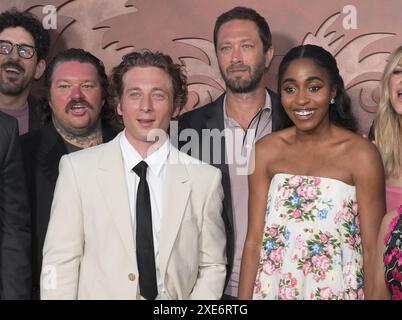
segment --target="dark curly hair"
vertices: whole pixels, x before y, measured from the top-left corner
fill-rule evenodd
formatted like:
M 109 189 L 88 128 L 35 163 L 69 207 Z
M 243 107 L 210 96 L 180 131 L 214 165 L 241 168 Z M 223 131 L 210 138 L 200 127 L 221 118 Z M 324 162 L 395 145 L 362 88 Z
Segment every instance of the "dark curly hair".
M 43 28 L 42 24 L 37 17 L 32 14 L 28 12 L 19 11 L 15 7 L 0 14 L 0 33 L 7 28 L 12 28 L 21 27 L 27 31 L 31 35 L 34 40 L 36 53 L 37 51 L 38 60 L 42 59 L 46 59 L 49 49 L 50 44 L 50 40 L 49 31 Z
M 102 94 L 102 98 L 105 102 L 100 112 L 101 119 L 111 121 L 113 117 L 113 110 L 108 101 L 108 80 L 103 62 L 89 52 L 79 48 L 71 48 L 57 54 L 48 65 L 45 72 L 45 86 L 47 98 L 50 99 L 50 93 L 52 82 L 52 78 L 55 71 L 58 66 L 66 62 L 75 61 L 82 63 L 88 63 L 94 66 L 97 71 L 101 87 Z M 50 121 L 51 117 L 51 111 L 50 107 L 47 103 L 43 104 L 44 108 L 43 112 L 44 122 Z
M 335 58 L 327 51 L 320 46 L 312 45 L 302 45 L 293 48 L 286 54 L 280 64 L 278 74 L 278 90 L 280 98 L 281 96 L 281 89 L 284 74 L 292 61 L 302 58 L 310 59 L 316 63 L 320 67 L 326 70 L 331 79 L 332 85 L 337 86 L 337 93 L 335 97 L 335 104 L 330 106 L 329 113 L 329 120 L 336 125 L 350 130 L 356 133 L 357 129 L 357 123 L 355 118 L 351 111 L 351 102 L 350 98 L 346 92 L 344 85 L 344 82 L 340 74 Z
M 187 101 L 188 94 L 187 83 L 187 78 L 181 65 L 174 63 L 171 57 L 160 52 L 152 52 L 148 50 L 144 50 L 143 52 L 133 52 L 125 55 L 120 64 L 113 68 L 110 78 L 110 96 L 112 100 L 111 104 L 112 104 L 116 107 L 119 99 L 121 98 L 124 89 L 123 78 L 126 73 L 131 69 L 135 67 L 156 67 L 162 69 L 171 77 L 173 86 L 173 97 L 174 109 L 181 109 Z M 115 107 L 115 112 L 117 119 L 121 118 L 117 113 Z
M 244 20 L 249 20 L 254 22 L 258 28 L 260 38 L 263 44 L 263 50 L 265 54 L 272 45 L 272 37 L 269 26 L 267 22 L 264 17 L 263 17 L 253 9 L 239 6 L 232 9 L 224 13 L 217 18 L 214 29 L 213 38 L 215 49 L 217 51 L 217 36 L 220 29 L 223 24 L 230 21 L 235 19 Z

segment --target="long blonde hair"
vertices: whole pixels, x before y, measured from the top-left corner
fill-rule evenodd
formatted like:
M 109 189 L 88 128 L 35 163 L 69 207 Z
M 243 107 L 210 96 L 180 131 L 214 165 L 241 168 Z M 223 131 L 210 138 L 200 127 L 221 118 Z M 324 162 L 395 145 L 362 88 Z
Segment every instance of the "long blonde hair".
M 380 101 L 376 117 L 374 123 L 376 144 L 381 155 L 384 166 L 386 178 L 399 176 L 401 168 L 400 162 L 401 160 L 402 136 L 402 129 L 400 125 L 399 117 L 395 110 L 391 104 L 390 97 L 389 81 L 393 71 L 402 57 L 402 46 L 400 46 L 390 55 L 388 61 L 384 70 L 380 85 Z

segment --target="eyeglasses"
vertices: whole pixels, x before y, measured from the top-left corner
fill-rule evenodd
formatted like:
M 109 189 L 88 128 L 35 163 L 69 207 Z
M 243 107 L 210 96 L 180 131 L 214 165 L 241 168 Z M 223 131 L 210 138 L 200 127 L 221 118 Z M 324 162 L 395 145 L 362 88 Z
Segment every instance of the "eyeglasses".
M 14 47 L 18 48 L 17 49 L 18 54 L 21 58 L 28 59 L 32 58 L 35 53 L 35 47 L 29 45 L 23 44 L 14 44 L 8 41 L 4 40 L 0 40 L 0 54 L 5 55 L 10 55 L 12 52 Z

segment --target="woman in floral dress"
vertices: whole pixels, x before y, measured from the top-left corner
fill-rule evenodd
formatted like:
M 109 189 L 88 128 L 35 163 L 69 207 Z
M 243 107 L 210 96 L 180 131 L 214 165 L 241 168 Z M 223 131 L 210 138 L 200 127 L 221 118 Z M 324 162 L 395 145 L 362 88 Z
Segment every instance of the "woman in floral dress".
M 381 220 L 385 212 L 384 175 L 380 157 L 374 145 L 353 132 L 356 128 L 356 123 L 350 111 L 350 100 L 347 95 L 335 61 L 331 54 L 322 48 L 314 45 L 294 47 L 282 60 L 278 75 L 278 89 L 283 107 L 295 126 L 266 136 L 257 143 L 255 149 L 255 167 L 250 176 L 249 223 L 243 254 L 240 277 L 239 299 L 360 299 L 374 297 L 374 265 L 376 253 L 376 240 Z

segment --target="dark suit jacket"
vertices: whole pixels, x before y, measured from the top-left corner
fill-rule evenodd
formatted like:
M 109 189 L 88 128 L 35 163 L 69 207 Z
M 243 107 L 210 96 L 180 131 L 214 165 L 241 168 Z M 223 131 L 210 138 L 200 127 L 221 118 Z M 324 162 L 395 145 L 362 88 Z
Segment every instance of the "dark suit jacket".
M 186 144 L 186 149 L 190 146 L 189 154 L 197 157 L 204 161 L 209 159 L 201 159 L 202 150 L 196 156 L 190 152 L 198 149 L 202 144 L 202 129 L 215 129 L 224 130 L 224 118 L 223 109 L 224 93 L 216 100 L 210 103 L 205 106 L 186 113 L 181 116 L 178 121 L 179 135 L 184 129 L 191 128 L 196 130 L 200 139 L 194 143 L 200 142 L 197 146 L 193 145 L 194 141 L 179 141 L 179 149 Z M 211 141 L 210 156 L 211 164 L 222 171 L 222 184 L 224 191 L 223 210 L 222 214 L 225 225 L 227 237 L 227 252 L 228 264 L 227 281 L 229 278 L 233 264 L 234 254 L 234 243 L 233 220 L 232 204 L 230 183 L 229 170 L 228 166 L 225 162 L 217 163 L 212 163 L 213 145 Z M 272 130 L 275 131 L 283 129 L 291 125 L 290 121 L 279 102 L 277 94 L 268 89 L 270 95 L 272 104 Z M 222 138 L 220 148 L 221 156 L 226 155 L 225 140 Z
M 16 119 L 1 112 L 0 113 L 0 299 L 30 299 L 31 276 L 30 253 L 30 243 L 31 239 L 30 226 L 30 215 L 27 197 L 25 179 L 18 134 L 18 125 Z
M 27 133 L 21 137 L 21 142 L 26 176 L 27 178 L 29 201 L 31 206 L 32 218 L 32 295 L 33 299 L 39 299 L 40 295 L 40 276 L 42 264 L 42 251 L 47 230 L 55 186 L 59 172 L 59 163 L 62 156 L 68 153 L 64 140 L 60 137 L 52 122 L 41 129 Z M 103 142 L 107 142 L 113 139 L 117 135 L 117 131 L 105 123 L 102 126 Z
M 29 114 L 29 125 L 28 132 L 30 132 L 38 129 L 43 127 L 44 125 L 44 119 L 42 119 L 42 117 L 41 102 L 37 100 L 32 96 L 28 96 Z

